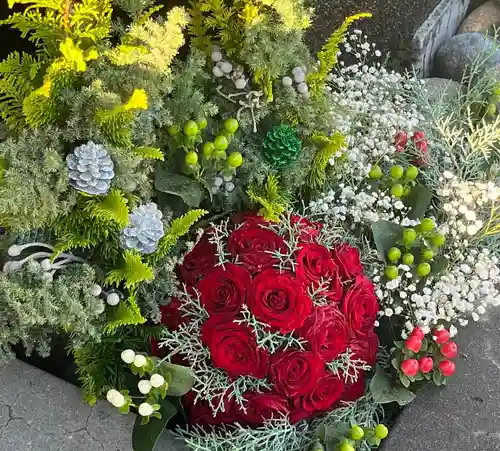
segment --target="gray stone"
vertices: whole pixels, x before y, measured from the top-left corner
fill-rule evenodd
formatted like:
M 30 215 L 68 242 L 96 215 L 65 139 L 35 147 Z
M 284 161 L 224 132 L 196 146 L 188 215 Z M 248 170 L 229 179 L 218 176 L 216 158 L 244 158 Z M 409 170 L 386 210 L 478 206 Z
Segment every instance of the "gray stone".
M 500 327 L 500 313 L 497 309 L 486 322 L 471 325 L 464 329 L 460 329 L 457 339 L 459 347 L 459 356 L 457 360 L 457 372 L 450 380 L 448 385 L 442 388 L 429 385 L 419 393 L 416 399 L 402 411 L 397 423 L 392 429 L 382 451 L 420 451 L 424 450 L 447 451 L 470 451 L 474 450 L 491 451 L 500 450 Z
M 457 35 L 450 39 L 441 46 L 436 54 L 434 70 L 434 76 L 444 78 L 449 78 L 454 80 L 460 82 L 467 70 L 477 58 L 484 58 L 483 70 L 487 70 L 496 67 L 500 66 L 500 50 L 497 49 L 494 41 L 488 37 L 476 32 Z
M 457 34 L 472 32 L 486 33 L 492 30 L 494 26 L 500 25 L 500 4 L 495 0 L 489 0 L 469 14 L 459 27 Z
M 93 408 L 82 402 L 82 392 L 76 387 L 36 368 L 19 361 L 15 361 L 0 368 L 0 451 L 132 451 L 131 437 L 135 418 L 134 414 L 122 415 L 106 401 L 100 401 Z M 154 451 L 182 451 L 186 449 L 182 443 L 175 440 L 169 432 L 164 431 Z
M 459 98 L 462 90 L 462 85 L 459 83 L 450 79 L 438 78 L 425 78 L 423 80 L 428 93 L 430 102 L 438 102 L 442 100 L 448 101 L 452 101 Z
M 470 0 L 442 0 L 436 7 L 423 24 L 419 27 L 414 36 L 412 43 L 414 55 L 414 67 L 420 72 L 423 77 L 427 77 L 431 74 L 434 56 L 443 43 L 453 36 L 466 14 Z

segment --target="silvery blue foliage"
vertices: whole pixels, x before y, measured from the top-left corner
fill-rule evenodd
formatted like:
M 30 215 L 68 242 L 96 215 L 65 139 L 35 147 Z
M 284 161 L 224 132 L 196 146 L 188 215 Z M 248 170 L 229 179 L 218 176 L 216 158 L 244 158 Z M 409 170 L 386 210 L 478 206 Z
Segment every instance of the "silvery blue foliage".
M 83 192 L 94 195 L 100 195 L 107 194 L 111 185 L 111 181 L 114 177 L 114 165 L 105 147 L 90 141 L 89 142 L 76 148 L 73 153 L 69 154 L 66 159 L 69 172 L 69 183 L 76 189 Z
M 154 252 L 157 248 L 157 244 L 164 234 L 164 229 L 162 221 L 162 213 L 158 209 L 156 203 L 148 203 L 135 208 L 129 215 L 129 225 L 122 231 L 121 242 L 121 246 L 125 249 L 133 249 L 138 251 L 143 254 L 149 254 Z

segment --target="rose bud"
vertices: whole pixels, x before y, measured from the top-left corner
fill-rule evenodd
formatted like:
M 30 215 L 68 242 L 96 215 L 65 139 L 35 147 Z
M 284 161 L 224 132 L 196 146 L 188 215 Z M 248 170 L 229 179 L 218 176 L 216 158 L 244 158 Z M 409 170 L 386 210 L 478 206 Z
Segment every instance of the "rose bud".
M 411 337 L 415 337 L 421 340 L 425 337 L 425 334 L 421 328 L 417 326 L 415 326 L 410 335 Z
M 416 375 L 418 373 L 419 369 L 419 364 L 417 360 L 415 359 L 410 359 L 403 361 L 401 364 L 401 371 L 407 376 L 412 377 Z
M 418 360 L 420 371 L 424 374 L 426 374 L 432 371 L 434 363 L 433 364 L 433 359 L 430 357 L 423 357 Z
M 413 353 L 417 353 L 420 351 L 422 344 L 422 340 L 415 336 L 410 336 L 405 342 L 405 347 L 411 351 L 415 352 Z
M 458 352 L 458 348 L 455 342 L 450 341 L 442 345 L 441 350 L 441 354 L 445 357 L 450 358 L 454 358 L 457 356 Z
M 434 341 L 438 344 L 442 344 L 448 342 L 449 338 L 450 340 L 450 335 L 449 331 L 443 328 L 441 329 L 434 329 L 433 334 Z
M 408 142 L 408 136 L 407 132 L 403 131 L 396 133 L 395 140 L 394 144 L 398 150 L 400 147 L 402 152 L 404 149 Z
M 440 369 L 443 376 L 447 377 L 452 376 L 455 372 L 456 371 L 456 367 L 455 363 L 449 360 L 445 360 L 439 363 L 439 369 Z

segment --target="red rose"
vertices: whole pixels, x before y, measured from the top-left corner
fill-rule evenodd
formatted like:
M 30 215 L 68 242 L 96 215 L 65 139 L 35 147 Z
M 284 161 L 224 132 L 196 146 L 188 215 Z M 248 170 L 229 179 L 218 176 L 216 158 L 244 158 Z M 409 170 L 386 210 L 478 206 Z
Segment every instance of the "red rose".
M 351 279 L 359 275 L 363 274 L 363 269 L 362 265 L 360 261 L 360 257 L 358 249 L 352 247 L 346 244 L 341 244 L 343 245 L 336 246 L 333 252 L 333 256 L 336 263 L 338 267 L 340 272 L 340 276 L 344 279 Z
M 189 424 L 195 424 L 205 426 L 210 425 L 229 424 L 238 421 L 239 410 L 233 398 L 229 399 L 224 399 L 224 411 L 219 411 L 215 416 L 209 402 L 202 400 L 198 400 L 195 404 L 195 399 L 196 395 L 193 391 L 189 391 L 182 399 L 182 403 L 187 410 L 189 419 Z
M 279 272 L 278 270 L 268 269 L 255 277 L 252 283 L 251 292 L 247 299 L 247 303 L 250 310 L 258 320 L 269 325 L 272 331 L 279 331 L 284 334 L 300 328 L 311 311 L 312 307 L 312 301 L 306 293 L 300 281 L 294 278 L 292 273 L 288 272 Z
M 216 245 L 209 242 L 209 232 L 203 235 L 202 237 L 190 252 L 185 255 L 182 265 L 179 266 L 179 271 L 182 281 L 188 285 L 195 285 L 198 280 L 202 278 L 215 267 L 217 262 L 216 253 Z
M 347 347 L 351 350 L 353 354 L 353 358 L 362 360 L 371 366 L 375 365 L 377 361 L 377 355 L 379 344 L 378 336 L 374 331 L 370 331 L 366 336 L 357 337 L 348 342 Z
M 296 402 L 300 403 L 304 410 L 311 412 L 319 412 L 331 409 L 335 403 L 339 401 L 344 390 L 344 383 L 341 379 L 330 372 L 325 372 L 325 374 L 321 377 L 312 391 L 301 400 L 299 398 Z
M 241 264 L 251 272 L 255 273 L 271 267 L 278 263 L 278 259 L 273 254 L 273 252 L 285 253 L 287 249 L 284 239 L 272 231 L 261 227 L 257 225 L 246 225 L 246 221 L 242 226 L 232 232 L 229 237 L 227 247 L 232 256 Z
M 241 212 L 234 215 L 231 219 L 231 225 L 236 226 L 241 225 L 242 227 L 246 227 L 257 226 L 261 224 L 266 224 L 267 221 L 261 216 L 252 211 L 244 211 L 246 212 Z
M 177 330 L 182 323 L 186 322 L 186 318 L 182 318 L 182 313 L 179 309 L 181 305 L 181 301 L 175 297 L 171 299 L 169 304 L 164 306 L 160 306 L 161 318 L 161 323 L 166 326 L 170 330 Z
M 441 350 L 441 354 L 445 357 L 450 358 L 454 358 L 457 356 L 458 352 L 458 348 L 456 343 L 451 341 L 448 342 L 442 345 Z
M 296 215 L 291 215 L 290 222 L 292 226 L 297 226 L 298 230 L 298 236 L 299 242 L 310 243 L 317 239 L 321 231 L 323 226 L 321 223 L 308 221 L 310 219 Z
M 353 334 L 364 334 L 371 331 L 374 325 L 379 307 L 372 282 L 363 276 L 357 276 L 353 285 L 346 294 L 341 304 L 341 309 L 346 319 L 348 325 Z
M 365 391 L 365 380 L 364 376 L 359 376 L 356 381 L 345 385 L 345 388 L 341 398 L 342 401 L 349 402 L 355 401 L 364 395 Z
M 322 358 L 327 363 L 332 362 L 337 356 L 345 351 L 347 347 L 348 329 L 344 317 L 335 304 L 319 307 L 314 307 L 312 313 L 308 316 L 298 334 L 307 340 L 312 351 Z
M 305 244 L 299 252 L 296 258 L 297 265 L 295 270 L 297 278 L 301 280 L 306 286 L 316 290 L 319 287 L 321 282 L 328 282 L 328 288 L 322 291 L 319 295 L 324 295 L 332 301 L 339 301 L 342 297 L 343 291 L 341 282 L 339 276 L 339 271 L 337 266 L 332 258 L 330 251 L 325 247 L 318 244 Z
M 251 277 L 248 271 L 243 267 L 232 264 L 224 264 L 226 265 L 216 267 L 210 274 L 199 281 L 196 287 L 200 294 L 200 301 L 210 315 L 224 314 L 235 315 L 239 313 L 246 297 L 246 292 L 251 282 Z
M 426 374 L 432 371 L 433 369 L 434 363 L 432 358 L 430 357 L 423 357 L 418 360 L 419 366 L 420 371 L 424 374 Z
M 235 378 L 240 376 L 247 375 L 257 378 L 264 378 L 267 372 L 269 356 L 267 351 L 257 347 L 255 336 L 249 327 L 245 325 L 234 323 L 232 317 L 223 315 L 210 317 L 201 327 L 201 338 L 204 344 L 209 348 L 213 365 L 217 368 L 225 370 L 230 377 Z
M 278 394 L 269 392 L 263 393 L 252 393 L 254 392 L 245 395 L 246 402 L 246 413 L 243 420 L 252 426 L 257 426 L 262 424 L 266 420 L 283 418 L 290 413 L 290 406 L 287 398 Z
M 404 375 L 411 377 L 416 376 L 419 370 L 419 362 L 415 359 L 409 359 L 402 362 L 401 363 L 401 371 L 402 371 Z
M 324 371 L 324 363 L 318 356 L 311 352 L 290 349 L 288 350 L 275 353 L 272 357 L 269 374 L 270 379 L 277 392 L 291 398 L 308 394 L 313 390 Z
M 405 347 L 411 351 L 415 353 L 419 352 L 422 346 L 422 341 L 416 336 L 410 336 L 405 342 Z

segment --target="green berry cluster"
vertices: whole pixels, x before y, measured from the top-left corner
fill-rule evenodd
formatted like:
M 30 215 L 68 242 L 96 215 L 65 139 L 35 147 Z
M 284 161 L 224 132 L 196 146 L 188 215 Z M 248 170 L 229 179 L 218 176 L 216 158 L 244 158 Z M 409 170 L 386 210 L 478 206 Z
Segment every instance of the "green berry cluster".
M 381 441 L 387 437 L 389 432 L 387 427 L 383 424 L 379 424 L 373 428 L 363 427 L 356 425 L 352 425 L 348 433 L 348 436 L 342 438 L 336 448 L 339 451 L 355 451 L 357 446 L 362 444 L 367 444 L 372 447 L 380 447 Z
M 380 166 L 376 165 L 373 165 L 369 173 L 369 178 L 373 181 L 375 181 L 382 185 L 382 188 L 390 189 L 393 196 L 399 199 L 409 195 L 413 186 L 415 186 L 419 171 L 416 166 L 410 165 L 405 169 L 400 165 L 395 165 L 391 167 L 388 176 L 385 176 Z
M 185 151 L 184 165 L 186 174 L 192 174 L 199 173 L 202 167 L 211 166 L 218 171 L 228 174 L 233 174 L 237 168 L 243 164 L 243 155 L 239 152 L 232 152 L 227 155 L 227 150 L 234 135 L 239 127 L 239 122 L 232 117 L 224 121 L 223 128 L 215 137 L 212 141 L 204 142 L 203 135 L 203 131 L 207 128 L 208 124 L 207 119 L 201 118 L 196 121 L 192 120 L 188 121 L 181 130 L 181 126 L 173 125 L 168 128 L 168 133 L 172 138 L 176 147 L 182 147 Z
M 431 264 L 440 249 L 445 243 L 445 236 L 436 231 L 436 226 L 433 220 L 429 218 L 424 218 L 419 225 L 414 228 L 404 228 L 401 238 L 397 245 L 389 249 L 387 253 L 387 259 L 390 263 L 385 269 L 385 276 L 390 280 L 396 279 L 399 275 L 398 262 L 414 268 L 417 276 L 422 278 L 428 276 L 432 270 Z

